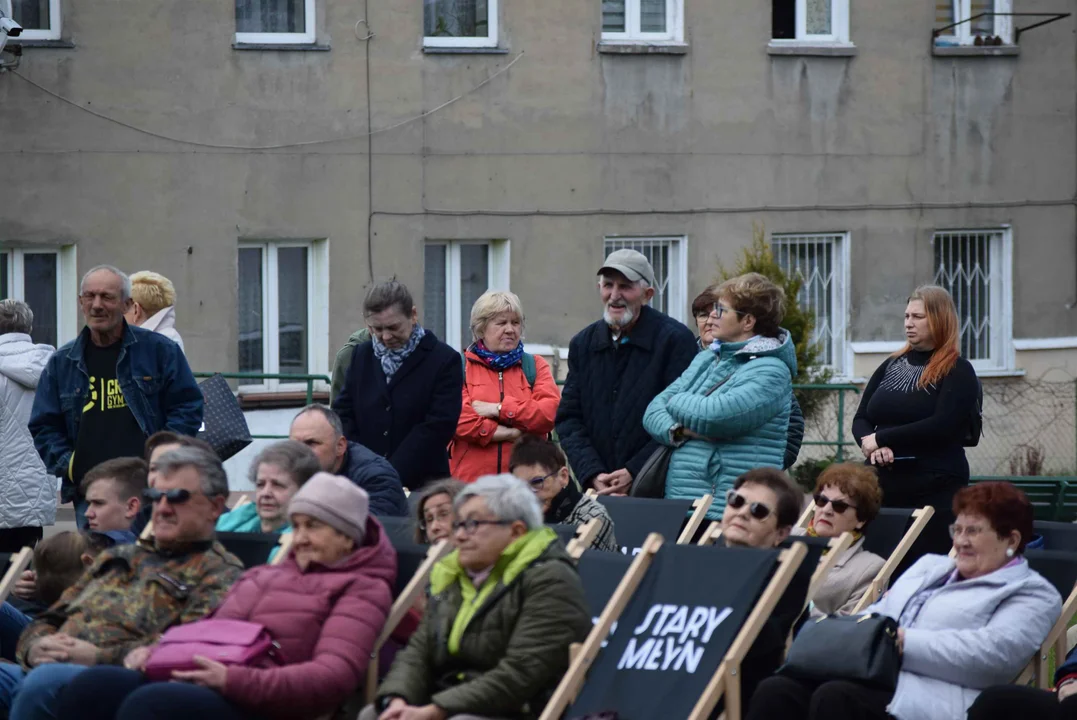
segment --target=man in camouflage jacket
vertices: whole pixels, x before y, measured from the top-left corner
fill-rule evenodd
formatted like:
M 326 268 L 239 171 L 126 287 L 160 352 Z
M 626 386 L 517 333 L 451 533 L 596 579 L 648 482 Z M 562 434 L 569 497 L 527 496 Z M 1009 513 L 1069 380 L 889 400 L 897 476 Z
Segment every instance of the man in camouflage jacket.
M 101 664 L 122 665 L 129 651 L 154 643 L 168 627 L 202 618 L 216 607 L 244 569 L 240 561 L 214 540 L 214 529 L 228 493 L 227 478 L 219 460 L 200 448 L 181 448 L 165 454 L 157 464 L 159 475 L 148 495 L 154 494 L 153 513 L 154 537 L 152 541 L 113 548 L 101 553 L 89 570 L 21 635 L 17 650 L 18 665 L 0 665 L 0 707 L 7 709 L 11 718 L 54 717 L 56 697 L 69 680 L 90 665 Z

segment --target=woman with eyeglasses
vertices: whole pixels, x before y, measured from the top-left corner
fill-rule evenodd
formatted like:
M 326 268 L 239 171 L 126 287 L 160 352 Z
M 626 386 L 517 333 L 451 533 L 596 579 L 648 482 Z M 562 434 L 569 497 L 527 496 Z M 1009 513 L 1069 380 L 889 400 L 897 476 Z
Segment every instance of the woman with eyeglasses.
M 321 469 L 317 458 L 311 449 L 304 444 L 291 440 L 284 440 L 270 444 L 259 452 L 250 466 L 250 481 L 255 487 L 254 502 L 246 503 L 222 515 L 217 523 L 216 530 L 223 532 L 256 533 L 278 534 L 290 531 L 288 512 L 289 503 L 303 485 Z M 270 555 L 270 560 L 276 555 L 276 547 Z
M 822 585 L 818 588 L 811 606 L 810 614 L 815 620 L 827 615 L 849 615 L 885 563 L 885 559 L 865 549 L 863 535 L 865 528 L 878 514 L 882 501 L 882 494 L 874 469 L 854 461 L 829 465 L 818 477 L 814 493 L 815 510 L 807 529 L 798 532 L 814 537 L 833 538 L 849 531 L 855 541 L 835 562 Z
M 811 683 L 783 676 L 769 678 L 761 684 L 751 703 L 748 720 L 857 718 L 861 720 L 955 720 L 961 718 L 1022 718 L 1024 714 L 978 715 L 979 710 L 995 706 L 990 692 L 977 702 L 981 690 L 1013 681 L 1038 650 L 1062 612 L 1059 591 L 1031 568 L 1022 554 L 1033 530 L 1033 509 L 1026 495 L 1009 483 L 989 482 L 965 488 L 956 493 L 952 507 L 956 520 L 950 529 L 956 556 L 926 554 L 897 579 L 884 597 L 864 611 L 891 617 L 898 623 L 897 644 L 903 658 L 896 691 L 879 690 L 846 680 Z
M 415 541 L 419 544 L 433 544 L 443 539 L 451 538 L 454 519 L 453 501 L 464 485 L 461 481 L 449 478 L 431 484 L 422 491 L 415 505 Z
M 584 640 L 591 627 L 591 614 L 574 564 L 551 529 L 544 527 L 539 502 L 530 488 L 510 474 L 483 477 L 463 489 L 455 500 L 454 540 L 457 549 L 436 565 L 430 579 L 432 599 L 420 625 L 378 689 L 375 702 L 360 713 L 360 720 L 483 718 L 535 718 L 541 714 L 547 698 L 568 668 L 570 644 Z
M 363 681 L 374 644 L 385 623 L 391 606 L 397 569 L 396 554 L 385 530 L 369 512 L 369 495 L 347 478 L 320 472 L 309 479 L 290 500 L 288 512 L 295 539 L 287 556 L 281 564 L 257 566 L 244 573 L 209 617 L 212 621 L 235 620 L 262 626 L 279 648 L 272 661 L 225 665 L 210 657 L 193 656 L 193 667 L 172 670 L 171 681 L 153 681 L 142 671 L 153 662 L 154 647 L 136 647 L 124 658 L 124 667 L 97 667 L 86 670 L 64 689 L 57 717 L 84 720 L 251 720 L 255 718 L 298 718 L 333 714 Z
M 545 523 L 569 525 L 578 527 L 597 517 L 600 522 L 600 529 L 591 545 L 592 550 L 615 551 L 619 550 L 614 533 L 613 522 L 606 509 L 600 502 L 582 493 L 570 476 L 565 455 L 552 441 L 532 436 L 521 437 L 514 445 L 508 469 L 514 476 L 527 483 L 535 493 L 542 505 Z
M 651 402 L 644 416 L 644 427 L 656 442 L 673 447 L 666 478 L 665 497 L 673 499 L 697 499 L 708 493 L 721 499 L 739 475 L 759 466 L 784 467 L 791 413 L 792 379 L 796 372 L 796 352 L 789 333 L 780 327 L 785 307 L 784 291 L 760 273 L 749 273 L 721 283 L 711 292 L 715 299 L 712 321 L 715 340 L 709 351 L 700 353 L 685 372 Z M 708 512 L 708 518 L 720 520 L 724 506 L 718 501 Z

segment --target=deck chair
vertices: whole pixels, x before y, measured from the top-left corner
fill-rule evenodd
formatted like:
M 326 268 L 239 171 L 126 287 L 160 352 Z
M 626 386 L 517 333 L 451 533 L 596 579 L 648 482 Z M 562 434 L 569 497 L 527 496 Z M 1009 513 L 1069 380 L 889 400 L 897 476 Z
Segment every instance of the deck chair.
M 1035 521 L 1034 526 L 1034 533 L 1041 535 L 1044 541 L 1043 550 L 1053 550 L 1071 552 L 1077 552 L 1077 524 L 1060 522 L 1044 521 Z
M 571 540 L 576 537 L 577 530 L 577 526 L 568 524 L 550 524 L 546 526 L 554 531 L 563 545 L 567 547 Z
M 264 533 L 218 532 L 216 535 L 217 539 L 229 552 L 238 557 L 247 569 L 267 563 L 272 552 L 280 542 L 282 536 L 278 534 Z M 281 553 L 277 553 L 279 558 Z
M 417 598 L 424 591 L 430 574 L 435 564 L 451 551 L 452 547 L 448 540 L 443 540 L 432 546 L 424 546 L 413 543 L 397 548 L 398 560 L 397 592 L 386 622 L 376 640 L 372 650 L 367 672 L 365 693 L 367 702 L 372 703 L 375 699 L 378 680 L 380 652 L 407 613 L 415 604 Z
M 234 510 L 253 501 L 248 493 L 244 493 L 238 497 L 235 503 L 231 506 L 230 510 Z
M 586 549 L 591 547 L 600 530 L 602 522 L 600 518 L 595 517 L 583 524 L 574 528 L 575 531 L 572 538 L 566 544 L 566 551 L 569 556 L 578 561 Z
M 651 534 L 637 554 L 541 716 L 543 720 L 580 716 L 614 709 L 623 720 L 648 720 L 659 718 L 706 720 L 724 695 L 727 720 L 741 720 L 740 664 L 807 553 L 805 545 L 798 543 L 789 550 L 751 550 L 666 544 L 658 534 Z M 711 571 L 700 574 L 699 567 L 707 567 Z M 620 629 L 609 634 L 616 621 Z
M 881 597 L 887 588 L 894 573 L 926 526 L 935 512 L 933 506 L 926 506 L 915 510 L 884 508 L 865 530 L 864 548 L 886 559 L 885 563 L 851 613 L 858 614 Z
M 1053 679 L 1048 672 L 1048 654 L 1053 647 L 1056 652 L 1056 667 L 1061 664 L 1067 653 L 1067 628 L 1077 609 L 1077 552 L 1069 552 L 1053 550 L 1027 550 L 1025 555 L 1030 567 L 1051 583 L 1059 592 L 1063 599 L 1061 615 L 1042 644 L 1036 655 L 1019 675 L 1015 683 L 1024 685 L 1034 680 L 1036 686 L 1042 689 L 1050 689 Z
M 414 523 L 410 517 L 390 516 L 382 516 L 378 515 L 377 519 L 385 530 L 391 543 L 395 546 L 399 543 L 407 544 L 411 544 L 415 542 L 415 527 Z
M 11 593 L 21 575 L 29 566 L 33 558 L 33 549 L 29 547 L 23 547 L 16 554 L 4 553 L 8 558 L 0 558 L 0 568 L 5 562 L 8 568 L 0 581 L 0 603 L 5 602 Z
M 597 496 L 597 500 L 605 506 L 613 522 L 618 540 L 622 545 L 621 552 L 631 555 L 637 554 L 650 533 L 657 533 L 666 538 L 678 538 L 677 543 L 682 544 L 690 542 L 703 521 L 714 499 L 708 494 L 695 501 L 641 498 L 616 496 Z

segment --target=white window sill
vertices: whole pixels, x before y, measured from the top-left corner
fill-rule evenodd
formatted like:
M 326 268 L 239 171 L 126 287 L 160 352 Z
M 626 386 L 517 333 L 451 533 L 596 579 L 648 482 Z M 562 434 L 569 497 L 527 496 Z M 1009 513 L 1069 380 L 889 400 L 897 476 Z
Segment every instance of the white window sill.
M 422 50 L 424 54 L 440 54 L 451 55 L 474 54 L 504 55 L 510 52 L 508 48 L 500 47 L 480 47 L 458 46 L 424 46 Z
M 978 377 L 983 378 L 1000 378 L 1023 377 L 1027 374 L 1025 370 L 1017 369 L 1005 369 L 985 370 L 977 369 L 976 372 Z
M 934 57 L 1015 57 L 1020 55 L 1020 47 L 1016 45 L 983 46 L 967 45 L 942 46 L 933 44 L 932 53 Z
M 792 41 L 771 41 L 767 47 L 767 54 L 773 56 L 804 56 L 827 57 L 855 57 L 858 51 L 856 46 L 851 43 L 827 42 Z
M 292 43 L 246 43 L 234 42 L 232 46 L 234 50 L 241 51 L 286 51 L 309 52 L 327 52 L 331 49 L 329 45 L 323 45 L 307 43 L 294 44 Z
M 597 46 L 598 53 L 607 54 L 652 55 L 686 55 L 690 46 L 686 43 L 674 42 L 636 41 L 617 41 L 603 40 Z

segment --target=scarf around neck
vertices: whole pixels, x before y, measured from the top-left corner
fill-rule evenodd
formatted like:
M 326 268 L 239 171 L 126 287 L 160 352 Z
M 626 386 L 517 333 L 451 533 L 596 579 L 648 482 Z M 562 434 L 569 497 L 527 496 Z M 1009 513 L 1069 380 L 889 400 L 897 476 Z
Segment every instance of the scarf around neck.
M 494 370 L 501 371 L 505 370 L 517 364 L 521 363 L 524 352 L 524 346 L 523 341 L 520 341 L 515 349 L 505 352 L 497 352 L 489 350 L 484 344 L 482 340 L 479 340 L 472 345 L 471 350 L 485 364 L 490 368 Z
M 559 524 L 564 522 L 574 510 L 582 495 L 575 483 L 570 480 L 567 486 L 558 493 L 555 497 L 551 499 L 549 510 L 544 513 L 544 521 L 549 524 Z
M 372 338 L 374 356 L 379 360 L 387 381 L 391 380 L 392 376 L 398 371 L 403 363 L 417 347 L 426 332 L 417 322 L 407 342 L 401 349 L 388 349 L 379 338 Z

